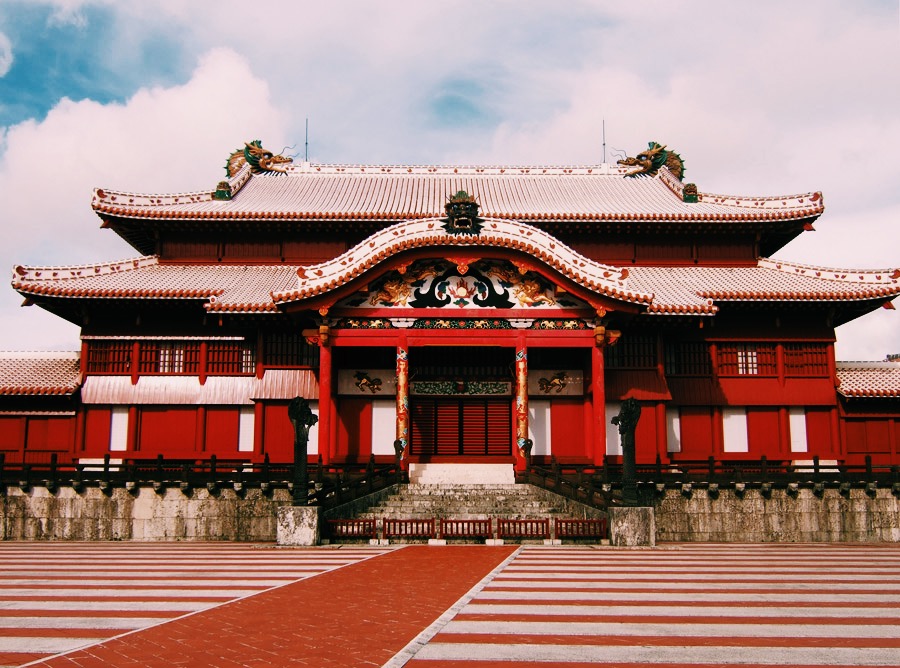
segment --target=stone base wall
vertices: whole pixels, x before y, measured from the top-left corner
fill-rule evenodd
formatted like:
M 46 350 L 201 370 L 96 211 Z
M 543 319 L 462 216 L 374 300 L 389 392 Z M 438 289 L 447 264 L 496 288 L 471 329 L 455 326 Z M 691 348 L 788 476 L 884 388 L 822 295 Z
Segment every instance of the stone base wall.
M 213 495 L 204 488 L 193 489 L 188 496 L 178 489 L 168 489 L 158 495 L 151 487 L 142 487 L 133 493 L 117 488 L 108 496 L 96 488 L 88 488 L 79 494 L 67 486 L 52 494 L 45 488 L 37 486 L 25 491 L 13 486 L 0 491 L 0 540 L 130 540 L 143 541 L 192 540 L 275 541 L 277 534 L 277 508 L 291 505 L 290 491 L 278 489 L 268 496 L 253 488 L 240 496 L 228 488 Z M 836 489 L 826 489 L 820 498 L 809 489 L 799 489 L 795 498 L 782 489 L 774 489 L 767 499 L 756 489 L 747 489 L 742 499 L 726 488 L 714 499 L 705 490 L 695 488 L 689 497 L 676 490 L 668 490 L 655 502 L 656 541 L 733 542 L 900 542 L 900 499 L 888 489 L 878 489 L 872 497 L 862 489 L 851 489 L 846 497 Z M 330 510 L 325 517 L 344 517 L 355 514 L 347 508 Z M 392 490 L 385 490 L 357 503 L 366 506 Z M 583 516 L 578 507 L 571 507 L 572 516 Z
M 798 489 L 795 498 L 782 489 L 772 489 L 770 498 L 765 498 L 758 489 L 747 489 L 742 499 L 731 490 L 722 489 L 717 498 L 711 498 L 705 489 L 694 489 L 690 496 L 683 496 L 679 490 L 666 490 L 656 505 L 657 541 L 734 542 L 760 543 L 765 542 L 900 542 L 900 498 L 893 495 L 890 489 L 878 489 L 872 497 L 863 489 L 852 489 L 847 496 L 841 495 L 838 489 L 825 489 L 821 497 L 815 495 L 811 489 Z
M 276 539 L 276 508 L 292 503 L 289 491 L 277 488 L 271 495 L 263 495 L 259 489 L 250 489 L 240 497 L 232 489 L 223 489 L 214 495 L 204 488 L 193 489 L 188 496 L 178 489 L 168 489 L 158 495 L 151 487 L 141 487 L 133 494 L 121 488 L 115 488 L 108 497 L 97 488 L 86 488 L 80 495 L 70 487 L 62 487 L 53 495 L 44 487 L 36 486 L 26 491 L 8 486 L 0 500 L 0 537 L 4 540 L 71 540 L 75 541 L 114 540 L 154 541 L 185 540 L 272 541 Z

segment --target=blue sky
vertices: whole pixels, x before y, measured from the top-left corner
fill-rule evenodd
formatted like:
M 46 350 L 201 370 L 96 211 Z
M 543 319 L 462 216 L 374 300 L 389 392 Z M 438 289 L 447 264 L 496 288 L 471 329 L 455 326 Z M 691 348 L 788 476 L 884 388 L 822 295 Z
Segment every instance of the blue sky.
M 310 158 L 322 162 L 380 163 L 585 164 L 603 160 L 601 126 L 605 119 L 609 161 L 615 148 L 634 155 L 651 139 L 665 143 L 685 157 L 688 177 L 704 192 L 767 195 L 823 190 L 827 208 L 814 233 L 804 234 L 777 255 L 783 259 L 826 266 L 876 268 L 899 267 L 900 179 L 900 21 L 896 2 L 811 0 L 723 3 L 712 0 L 621 2 L 475 1 L 436 2 L 339 0 L 330 3 L 246 2 L 235 0 L 0 0 L 0 223 L 5 228 L 0 264 L 59 265 L 129 258 L 136 252 L 100 225 L 88 206 L 93 186 L 152 193 L 213 188 L 228 152 L 252 138 L 302 153 L 306 117 L 310 124 Z M 19 309 L 20 298 L 8 287 L 0 296 L 0 349 L 77 348 L 77 330 L 34 308 Z M 897 314 L 881 311 L 838 330 L 840 358 L 879 359 L 900 349 Z

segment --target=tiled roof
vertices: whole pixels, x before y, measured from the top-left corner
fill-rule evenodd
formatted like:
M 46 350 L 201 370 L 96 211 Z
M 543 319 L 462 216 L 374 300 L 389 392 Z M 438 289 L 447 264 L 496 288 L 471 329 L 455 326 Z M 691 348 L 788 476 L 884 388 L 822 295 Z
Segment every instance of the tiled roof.
M 323 220 L 401 220 L 442 216 L 448 196 L 462 190 L 478 198 L 483 216 L 531 222 L 542 221 L 754 221 L 797 220 L 820 215 L 824 209 L 821 192 L 775 197 L 744 197 L 699 193 L 697 203 L 682 202 L 683 185 L 663 168 L 657 176 L 625 177 L 626 169 L 606 164 L 580 167 L 482 167 L 323 165 L 306 163 L 288 166 L 285 173 L 250 174 L 246 167 L 229 181 L 233 199 L 215 200 L 212 191 L 176 194 L 152 195 L 95 189 L 91 206 L 100 214 L 153 219 Z
M 298 266 L 294 265 L 247 266 L 243 265 L 161 265 L 156 255 L 136 259 L 96 265 L 61 267 L 15 267 L 12 286 L 24 295 L 65 297 L 69 298 L 205 300 L 210 311 L 277 311 L 268 293 L 274 290 L 284 290 L 296 286 Z
M 900 270 L 858 270 L 832 269 L 761 259 L 756 267 L 629 267 L 629 286 L 636 291 L 651 291 L 655 298 L 648 309 L 649 313 L 706 313 L 715 311 L 714 302 L 739 301 L 791 301 L 804 302 L 817 301 L 832 302 L 870 300 L 881 298 L 890 299 L 900 294 Z
M 210 312 L 274 313 L 281 302 L 300 301 L 337 289 L 402 250 L 432 245 L 435 237 L 446 236 L 427 228 L 428 221 L 415 221 L 401 236 L 391 233 L 395 226 L 379 232 L 361 245 L 330 262 L 303 268 L 296 265 L 162 265 L 155 256 L 102 265 L 71 267 L 17 267 L 12 286 L 24 295 L 112 299 L 202 299 Z M 866 271 L 823 268 L 764 259 L 752 267 L 688 267 L 630 266 L 626 268 L 603 265 L 583 258 L 567 248 L 538 231 L 529 236 L 527 226 L 515 226 L 522 234 L 492 237 L 489 233 L 483 238 L 497 242 L 486 247 L 502 246 L 517 249 L 535 258 L 533 262 L 550 266 L 590 291 L 615 299 L 647 306 L 647 313 L 711 315 L 718 311 L 717 302 L 737 301 L 808 302 L 846 302 L 891 299 L 900 294 L 900 270 Z M 402 240 L 380 246 L 381 235 Z M 469 253 L 480 247 L 474 243 L 463 243 Z
M 56 353 L 48 352 L 33 353 L 25 352 L 0 352 L 0 395 L 6 396 L 41 395 L 71 395 L 77 390 L 80 380 L 80 371 L 79 354 L 75 352 Z
M 304 299 L 328 292 L 347 283 L 366 271 L 400 252 L 421 247 L 443 247 L 453 252 L 459 248 L 504 248 L 523 252 L 564 275 L 576 283 L 598 294 L 633 303 L 648 304 L 652 299 L 652 293 L 635 291 L 627 283 L 628 270 L 598 263 L 583 256 L 540 229 L 525 224 L 501 220 L 486 219 L 478 235 L 470 234 L 454 235 L 444 231 L 438 218 L 398 223 L 375 233 L 363 242 L 332 260 L 298 270 L 299 281 L 293 290 L 272 294 L 274 302 L 286 302 Z
M 840 381 L 838 392 L 845 397 L 900 397 L 900 362 L 884 361 L 886 362 L 837 362 L 837 374 Z

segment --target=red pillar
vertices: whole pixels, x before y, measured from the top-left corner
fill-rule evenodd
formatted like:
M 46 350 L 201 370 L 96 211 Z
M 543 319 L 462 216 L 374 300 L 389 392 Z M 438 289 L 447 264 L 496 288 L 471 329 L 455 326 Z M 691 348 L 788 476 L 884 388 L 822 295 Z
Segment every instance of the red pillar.
M 661 462 L 668 463 L 668 450 L 667 443 L 668 433 L 666 415 L 666 406 L 664 402 L 659 401 L 656 406 L 657 451 Z
M 793 457 L 792 448 L 790 428 L 790 417 L 788 407 L 783 406 L 778 408 L 779 440 L 779 454 L 784 458 L 789 459 Z
M 127 443 L 126 448 L 128 452 L 133 453 L 137 449 L 138 443 L 138 407 L 131 405 L 128 410 L 127 439 Z
M 254 454 L 260 458 L 264 457 L 264 404 L 260 401 L 256 401 L 254 405 Z
M 195 442 L 195 446 L 194 448 L 196 452 L 202 452 L 207 450 L 206 445 L 206 415 L 207 411 L 205 406 L 199 406 L 196 415 Z
M 332 416 L 334 412 L 332 390 L 332 360 L 331 349 L 320 339 L 319 374 L 319 420 L 317 426 L 318 430 L 318 452 L 322 459 L 322 463 L 326 465 L 331 463 L 332 452 L 331 433 Z
M 593 463 L 598 466 L 603 464 L 607 446 L 606 441 L 605 377 L 605 369 L 603 347 L 603 333 L 600 339 L 592 349 L 592 376 L 593 430 Z

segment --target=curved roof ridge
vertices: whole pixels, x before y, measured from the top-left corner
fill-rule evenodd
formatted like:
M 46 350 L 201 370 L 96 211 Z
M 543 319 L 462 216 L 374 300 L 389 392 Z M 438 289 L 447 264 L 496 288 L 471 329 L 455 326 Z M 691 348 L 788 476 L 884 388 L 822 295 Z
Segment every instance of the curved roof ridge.
M 791 195 L 769 196 L 752 196 L 717 194 L 698 191 L 698 202 L 766 210 L 782 210 L 788 208 L 794 208 L 811 209 L 820 213 L 824 211 L 824 199 L 821 191 L 808 192 Z
M 41 266 L 31 266 L 17 265 L 13 270 L 13 286 L 29 282 L 60 280 L 68 278 L 82 278 L 86 275 L 100 275 L 147 267 L 158 264 L 159 260 L 158 254 L 120 260 L 81 265 Z
M 900 279 L 900 269 L 896 268 L 872 269 L 861 269 L 826 267 L 768 258 L 761 258 L 757 261 L 760 267 L 790 273 L 794 273 L 811 277 L 831 280 L 851 282 L 897 284 Z
M 441 228 L 442 218 L 430 218 L 404 221 L 383 229 L 332 260 L 298 269 L 297 289 L 271 293 L 275 303 L 311 298 L 328 292 L 343 285 L 402 251 L 426 247 L 454 247 L 465 248 L 498 247 L 521 251 L 544 263 L 576 283 L 596 293 L 635 303 L 651 304 L 654 294 L 630 290 L 627 283 L 628 269 L 602 264 L 589 259 L 542 230 L 527 224 L 500 219 L 484 218 L 482 230 L 477 234 L 450 234 Z
M 583 164 L 476 164 L 472 163 L 450 164 L 354 163 L 319 163 L 305 162 L 286 166 L 284 174 L 335 173 L 356 173 L 375 174 L 380 173 L 403 174 L 424 174 L 485 175 L 500 174 L 512 176 L 517 175 L 537 175 L 550 173 L 625 176 L 630 169 L 609 163 Z M 266 176 L 265 172 L 253 176 Z

